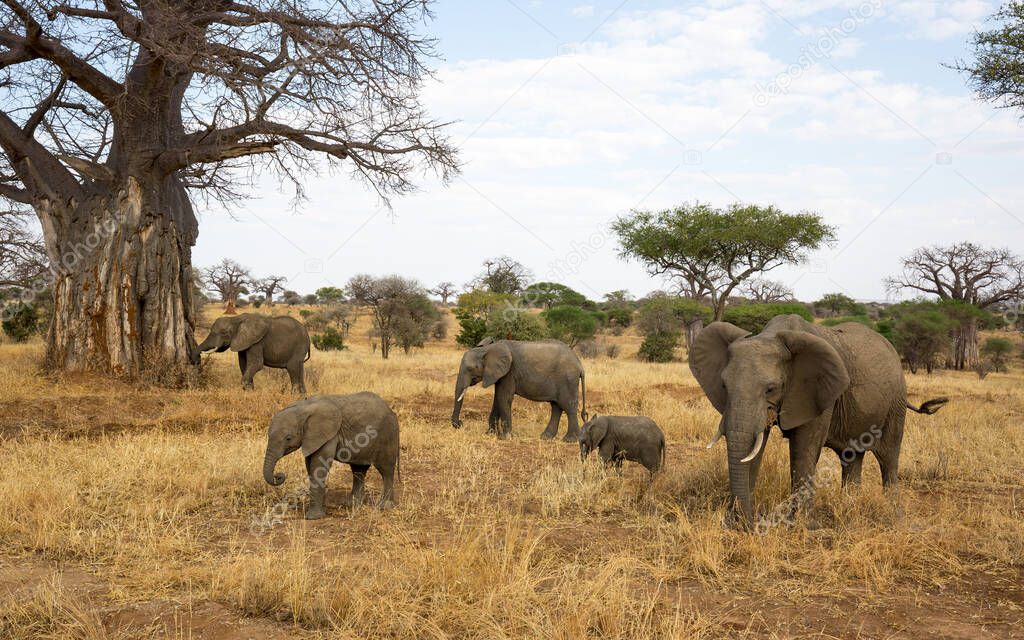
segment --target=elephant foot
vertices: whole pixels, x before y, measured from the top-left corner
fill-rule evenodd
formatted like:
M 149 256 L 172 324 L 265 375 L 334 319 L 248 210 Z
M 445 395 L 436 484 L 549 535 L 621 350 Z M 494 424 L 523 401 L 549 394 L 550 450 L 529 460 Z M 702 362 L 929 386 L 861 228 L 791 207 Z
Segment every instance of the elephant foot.
M 577 443 L 579 440 L 579 432 L 568 432 L 563 438 L 563 442 L 570 443 Z
M 316 507 L 311 506 L 306 510 L 305 515 L 305 520 L 316 520 L 321 519 L 325 517 L 325 510 L 322 506 Z
M 545 440 L 550 440 L 554 438 L 557 434 L 557 432 L 544 431 L 540 436 L 540 439 Z
M 395 503 L 390 500 L 384 500 L 377 504 L 377 509 L 381 511 L 388 511 L 395 508 Z

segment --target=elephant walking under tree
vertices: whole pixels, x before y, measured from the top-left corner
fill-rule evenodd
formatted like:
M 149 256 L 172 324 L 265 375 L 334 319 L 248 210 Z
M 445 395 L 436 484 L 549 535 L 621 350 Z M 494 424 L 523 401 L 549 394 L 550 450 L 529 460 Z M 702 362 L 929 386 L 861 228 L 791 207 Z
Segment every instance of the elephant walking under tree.
M 302 451 L 308 476 L 310 496 L 305 519 L 319 519 L 325 515 L 326 478 L 334 461 L 349 464 L 353 474 L 353 484 L 348 504 L 358 507 L 363 501 L 365 476 L 371 465 L 379 471 L 383 479 L 383 490 L 378 506 L 385 509 L 395 503 L 393 489 L 395 474 L 399 467 L 400 443 L 397 417 L 383 399 L 370 391 L 347 395 L 326 395 L 301 400 L 286 407 L 273 416 L 270 424 L 263 468 L 264 480 L 276 487 L 284 482 L 286 475 L 274 471 L 280 458 L 298 449 Z
M 908 403 L 901 359 L 886 338 L 859 323 L 844 323 L 831 328 L 816 326 L 795 315 L 775 316 L 756 337 L 730 323 L 714 322 L 701 332 L 690 350 L 689 367 L 712 404 L 722 415 L 719 431 L 709 448 L 724 435 L 727 444 L 730 487 L 734 513 L 744 527 L 753 524 L 754 508 L 752 497 L 767 435 L 776 423 L 789 444 L 792 491 L 807 498 L 813 495 L 815 470 L 822 448 L 830 448 L 840 457 L 843 485 L 859 482 L 865 452 L 871 451 L 879 463 L 885 488 L 896 486 L 906 409 L 931 415 L 948 400 L 942 397 L 915 407 Z
M 461 427 L 460 415 L 464 396 L 468 388 L 481 382 L 484 388 L 495 386 L 494 398 L 488 421 L 488 432 L 496 432 L 501 439 L 511 434 L 512 424 L 511 404 L 515 394 L 536 402 L 549 402 L 551 409 L 551 415 L 547 426 L 541 435 L 542 440 L 556 437 L 562 413 L 567 413 L 568 429 L 563 441 L 576 442 L 580 434 L 579 419 L 587 420 L 586 407 L 585 374 L 580 360 L 568 346 L 558 341 L 533 341 L 495 340 L 487 338 L 464 354 L 457 377 L 451 422 L 455 428 Z M 579 400 L 579 391 L 582 387 L 582 404 Z
M 254 389 L 253 379 L 256 373 L 264 367 L 287 369 L 293 389 L 305 395 L 304 364 L 311 355 L 310 338 L 304 325 L 290 316 L 267 316 L 259 314 L 248 313 L 235 316 L 222 316 L 215 321 L 208 336 L 198 347 L 199 352 L 214 350 L 221 352 L 230 349 L 238 353 L 238 360 L 244 389 Z

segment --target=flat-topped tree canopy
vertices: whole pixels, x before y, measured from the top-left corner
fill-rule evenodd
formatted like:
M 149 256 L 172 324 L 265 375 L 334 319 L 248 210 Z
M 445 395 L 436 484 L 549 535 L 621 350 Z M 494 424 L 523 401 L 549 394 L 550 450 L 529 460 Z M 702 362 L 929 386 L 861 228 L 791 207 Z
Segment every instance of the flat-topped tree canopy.
M 195 359 L 189 287 L 190 251 L 199 230 L 191 204 L 198 197 L 233 201 L 239 194 L 238 182 L 268 167 L 292 181 L 301 192 L 301 177 L 324 161 L 341 164 L 384 197 L 413 190 L 413 178 L 423 169 L 433 169 L 445 181 L 458 169 L 455 153 L 440 125 L 425 113 L 418 97 L 435 42 L 416 33 L 429 10 L 426 0 L 340 0 L 319 2 L 199 0 L 0 0 L 0 197 L 32 206 L 40 219 L 53 269 L 56 312 L 48 352 L 49 365 L 60 368 L 98 367 L 120 373 L 139 373 L 148 358 L 183 365 Z

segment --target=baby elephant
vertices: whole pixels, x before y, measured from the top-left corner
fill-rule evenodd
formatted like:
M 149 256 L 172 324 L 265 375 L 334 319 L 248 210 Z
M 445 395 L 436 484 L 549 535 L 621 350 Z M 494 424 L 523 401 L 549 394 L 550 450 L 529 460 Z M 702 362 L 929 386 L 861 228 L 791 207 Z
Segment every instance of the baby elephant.
M 383 493 L 378 507 L 385 508 L 394 504 L 393 487 L 395 472 L 399 465 L 399 428 L 397 418 L 385 401 L 371 391 L 347 395 L 326 395 L 309 398 L 291 404 L 274 415 L 270 423 L 263 472 L 266 483 L 277 486 L 284 482 L 286 475 L 274 472 L 278 459 L 301 448 L 309 478 L 310 497 L 305 519 L 319 519 L 325 515 L 324 501 L 327 475 L 334 460 L 350 465 L 353 475 L 351 505 L 362 504 L 365 476 L 370 466 L 374 466 L 383 477 Z
M 652 419 L 640 416 L 595 416 L 584 425 L 580 438 L 581 460 L 585 461 L 591 451 L 597 448 L 601 460 L 607 465 L 613 463 L 620 469 L 623 459 L 641 463 L 653 476 L 665 463 L 665 438 L 663 433 Z

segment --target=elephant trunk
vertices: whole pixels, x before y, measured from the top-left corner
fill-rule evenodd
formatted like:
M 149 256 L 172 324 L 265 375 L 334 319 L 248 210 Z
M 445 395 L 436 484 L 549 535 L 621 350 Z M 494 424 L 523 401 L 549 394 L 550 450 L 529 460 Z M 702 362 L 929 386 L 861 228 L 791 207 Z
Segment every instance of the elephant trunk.
M 286 476 L 282 473 L 274 473 L 276 464 L 280 456 L 272 452 L 270 447 L 268 447 L 265 456 L 263 468 L 263 475 L 266 482 L 273 486 L 280 486 L 285 480 Z
M 460 371 L 456 384 L 454 395 L 454 399 L 453 410 L 451 418 L 451 423 L 453 427 L 460 428 L 462 425 L 460 418 L 464 395 L 469 385 L 466 382 L 466 376 Z
M 740 517 L 739 526 L 746 528 L 753 525 L 754 509 L 752 493 L 756 478 L 752 469 L 752 465 L 764 444 L 765 429 L 764 425 L 767 418 L 767 411 L 731 410 L 726 429 L 730 490 L 733 497 L 734 514 Z M 737 419 L 738 415 L 746 418 Z

